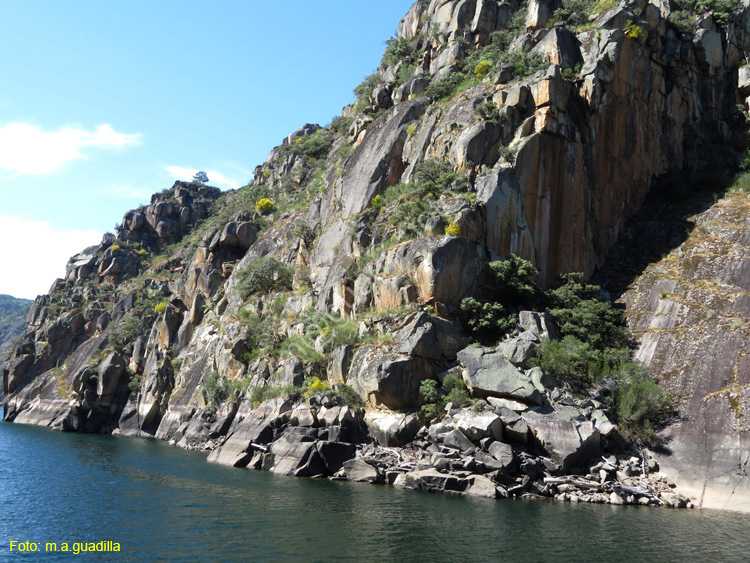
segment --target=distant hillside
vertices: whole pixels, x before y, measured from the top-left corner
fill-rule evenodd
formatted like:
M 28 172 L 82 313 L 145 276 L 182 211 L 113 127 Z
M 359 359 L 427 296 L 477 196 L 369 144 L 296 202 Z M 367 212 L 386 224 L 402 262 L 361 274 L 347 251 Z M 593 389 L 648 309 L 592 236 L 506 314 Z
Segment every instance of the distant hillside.
M 18 299 L 8 295 L 0 295 L 0 363 L 4 362 L 9 351 L 12 340 L 21 335 L 26 327 L 25 318 L 30 307 L 33 301 L 24 299 Z

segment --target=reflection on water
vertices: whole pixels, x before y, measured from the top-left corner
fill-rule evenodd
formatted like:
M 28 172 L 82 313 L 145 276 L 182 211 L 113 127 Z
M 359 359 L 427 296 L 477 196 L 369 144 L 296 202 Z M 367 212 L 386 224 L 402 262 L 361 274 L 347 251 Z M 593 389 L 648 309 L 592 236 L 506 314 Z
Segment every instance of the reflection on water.
M 551 502 L 473 500 L 422 494 L 384 487 L 281 477 L 270 474 L 226 468 L 205 463 L 205 455 L 173 448 L 154 440 L 116 437 L 61 434 L 46 429 L 2 423 L 0 427 L 0 447 L 4 457 L 0 465 L 0 561 L 19 557 L 8 553 L 8 541 L 63 542 L 114 540 L 121 544 L 122 553 L 78 556 L 93 561 L 337 561 L 682 561 L 700 558 L 710 561 L 741 561 L 745 556 L 750 518 L 742 515 L 632 507 L 574 505 Z M 72 555 L 47 553 L 22 559 L 68 562 Z

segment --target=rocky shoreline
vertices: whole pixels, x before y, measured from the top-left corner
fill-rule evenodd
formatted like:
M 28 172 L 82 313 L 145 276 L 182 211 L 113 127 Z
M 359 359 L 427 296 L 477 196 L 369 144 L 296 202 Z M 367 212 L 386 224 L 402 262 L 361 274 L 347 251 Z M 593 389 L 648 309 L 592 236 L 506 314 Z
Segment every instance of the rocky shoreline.
M 296 403 L 282 399 L 273 399 L 237 418 L 227 436 L 200 442 L 194 420 L 168 440 L 170 444 L 194 450 L 210 451 L 207 461 L 234 467 L 264 470 L 283 475 L 390 485 L 424 492 L 499 499 L 524 498 L 620 505 L 663 506 L 674 508 L 694 508 L 692 501 L 677 491 L 673 480 L 659 472 L 659 464 L 651 454 L 622 451 L 616 454 L 603 451 L 584 461 L 581 455 L 598 449 L 594 445 L 565 450 L 561 440 L 543 445 L 531 438 L 525 445 L 518 443 L 523 437 L 507 421 L 513 416 L 500 416 L 492 411 L 477 412 L 473 409 L 451 409 L 442 421 L 429 427 L 419 426 L 417 415 L 369 412 L 341 405 L 335 394 L 323 394 L 301 399 Z M 212 435 L 211 429 L 226 423 L 226 417 L 204 418 L 203 430 Z M 574 459 L 578 467 L 566 467 Z M 513 435 L 517 443 L 505 441 Z

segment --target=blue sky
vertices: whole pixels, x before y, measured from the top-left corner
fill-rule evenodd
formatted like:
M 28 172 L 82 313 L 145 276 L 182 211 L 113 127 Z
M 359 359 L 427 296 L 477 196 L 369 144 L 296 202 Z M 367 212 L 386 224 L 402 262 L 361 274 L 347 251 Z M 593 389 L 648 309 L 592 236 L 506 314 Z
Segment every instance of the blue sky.
M 224 1 L 149 0 L 109 1 L 0 1 L 4 25 L 0 40 L 0 76 L 4 77 L 0 95 L 0 293 L 31 298 L 46 291 L 57 276 L 62 276 L 68 256 L 99 240 L 129 210 L 195 169 L 207 170 L 211 184 L 227 189 L 248 183 L 253 170 L 282 138 L 305 122 L 326 124 L 353 98 L 352 89 L 377 67 L 385 45 L 411 4 L 412 0 Z

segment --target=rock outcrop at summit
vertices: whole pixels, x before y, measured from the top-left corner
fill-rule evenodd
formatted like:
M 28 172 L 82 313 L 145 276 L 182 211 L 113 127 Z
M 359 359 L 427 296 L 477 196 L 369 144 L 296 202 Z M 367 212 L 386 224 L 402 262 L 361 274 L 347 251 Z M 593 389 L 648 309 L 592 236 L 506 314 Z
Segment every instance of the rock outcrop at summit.
M 180 182 L 125 216 L 116 233 L 70 259 L 65 276 L 30 308 L 27 328 L 3 369 L 5 419 L 74 431 L 154 436 L 183 447 L 210 451 L 211 462 L 288 474 L 388 483 L 413 489 L 485 496 L 549 496 L 570 501 L 709 506 L 747 511 L 747 393 L 744 326 L 709 326 L 700 318 L 707 308 L 743 320 L 746 275 L 740 225 L 722 225 L 681 267 L 685 277 L 715 278 L 726 294 L 706 290 L 707 282 L 680 282 L 659 270 L 645 272 L 624 299 L 641 346 L 637 353 L 674 397 L 681 420 L 666 431 L 674 456 L 656 458 L 641 449 L 629 451 L 611 408 L 612 390 L 570 381 L 537 365 L 541 347 L 562 337 L 549 316 L 526 305 L 497 302 L 493 265 L 514 253 L 538 268 L 538 285 L 545 289 L 561 274 L 582 271 L 586 279 L 604 265 L 617 239 L 627 246 L 626 225 L 664 174 L 711 169 L 716 152 L 736 157 L 748 133 L 750 8 L 739 7 L 735 14 L 690 14 L 691 24 L 670 16 L 670 3 L 640 1 L 591 3 L 583 23 L 557 11 L 566 1 L 431 0 L 415 2 L 389 42 L 379 69 L 356 88 L 357 101 L 325 127 L 308 123 L 286 136 L 243 188 L 225 193 L 201 184 Z M 499 334 L 478 330 L 488 312 L 512 318 Z M 676 471 L 691 499 L 675 494 L 659 467 Z M 715 245 L 729 248 L 730 267 L 709 257 Z M 441 407 L 431 422 L 418 412 L 426 403 Z M 428 400 L 429 389 L 452 399 L 441 405 Z M 660 293 L 684 291 L 685 299 L 664 299 Z M 722 214 L 723 202 L 706 213 Z M 698 459 L 691 474 L 685 460 Z

